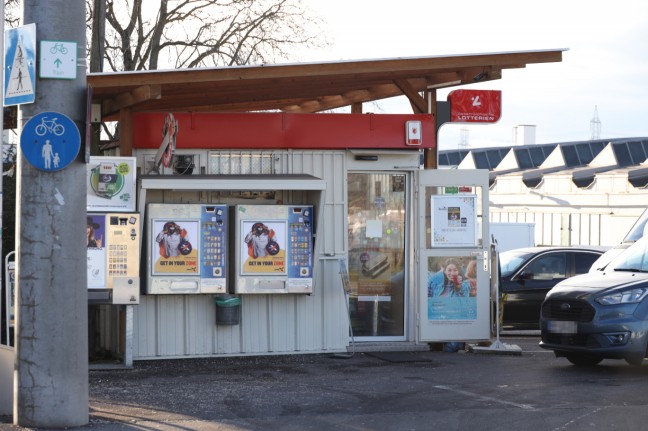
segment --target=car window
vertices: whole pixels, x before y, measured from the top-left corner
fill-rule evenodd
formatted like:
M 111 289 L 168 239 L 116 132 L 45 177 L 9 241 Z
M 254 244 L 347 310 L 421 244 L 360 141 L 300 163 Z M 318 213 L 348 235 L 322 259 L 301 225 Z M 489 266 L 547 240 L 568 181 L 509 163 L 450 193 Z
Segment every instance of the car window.
M 648 237 L 643 237 L 632 245 L 610 263 L 609 266 L 616 271 L 648 271 Z
M 513 250 L 501 253 L 499 257 L 500 261 L 501 275 L 504 277 L 508 277 L 514 272 L 518 270 L 522 264 L 528 260 L 532 253 L 526 252 L 522 252 Z
M 524 272 L 526 273 L 529 278 L 539 280 L 549 280 L 557 278 L 566 278 L 566 254 L 561 252 L 559 253 L 548 253 L 533 260 Z
M 589 271 L 593 264 L 600 256 L 599 254 L 591 253 L 575 253 L 574 256 L 575 270 L 575 274 L 583 274 L 589 272 Z

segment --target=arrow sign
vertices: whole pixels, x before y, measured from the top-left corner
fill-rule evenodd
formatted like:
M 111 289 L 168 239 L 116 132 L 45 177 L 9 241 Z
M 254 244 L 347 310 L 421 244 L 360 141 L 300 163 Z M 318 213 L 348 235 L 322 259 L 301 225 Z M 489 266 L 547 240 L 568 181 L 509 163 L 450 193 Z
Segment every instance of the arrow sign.
M 77 43 L 69 41 L 41 41 L 40 46 L 40 62 L 39 75 L 41 78 L 64 79 L 76 79 L 77 75 Z

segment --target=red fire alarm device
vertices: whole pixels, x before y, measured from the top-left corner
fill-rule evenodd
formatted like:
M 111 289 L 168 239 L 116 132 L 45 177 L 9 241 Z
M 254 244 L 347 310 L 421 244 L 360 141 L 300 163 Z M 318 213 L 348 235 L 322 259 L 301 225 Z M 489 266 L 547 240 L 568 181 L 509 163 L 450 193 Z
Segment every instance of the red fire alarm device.
M 422 144 L 422 140 L 421 121 L 406 121 L 406 145 L 415 146 L 419 146 Z

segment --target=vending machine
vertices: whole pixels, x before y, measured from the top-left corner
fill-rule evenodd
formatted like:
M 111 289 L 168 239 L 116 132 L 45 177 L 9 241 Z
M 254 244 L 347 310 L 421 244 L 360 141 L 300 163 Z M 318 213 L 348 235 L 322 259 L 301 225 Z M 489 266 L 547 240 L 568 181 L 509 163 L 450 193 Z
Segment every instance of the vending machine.
M 127 304 L 139 304 L 140 288 L 139 266 L 140 262 L 140 215 L 135 213 L 87 213 L 87 261 L 88 283 L 88 298 L 90 303 Z
M 147 275 L 146 294 L 210 294 L 227 292 L 227 264 L 228 217 L 227 204 L 157 204 L 147 204 Z
M 235 234 L 233 239 L 235 256 L 232 273 L 233 280 L 232 289 L 233 293 L 300 293 L 309 294 L 313 292 L 314 242 L 314 222 L 312 205 L 237 205 L 233 207 L 235 230 Z

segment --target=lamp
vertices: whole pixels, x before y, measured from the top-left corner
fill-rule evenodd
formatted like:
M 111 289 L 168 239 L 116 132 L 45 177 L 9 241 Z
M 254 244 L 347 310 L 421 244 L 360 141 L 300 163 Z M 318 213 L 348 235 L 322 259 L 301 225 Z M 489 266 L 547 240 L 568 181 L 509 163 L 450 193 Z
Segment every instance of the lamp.
M 487 77 L 488 77 L 488 73 L 484 71 L 483 71 L 474 76 L 473 79 L 476 82 L 478 82 L 482 80 Z

